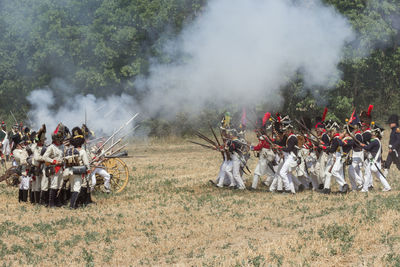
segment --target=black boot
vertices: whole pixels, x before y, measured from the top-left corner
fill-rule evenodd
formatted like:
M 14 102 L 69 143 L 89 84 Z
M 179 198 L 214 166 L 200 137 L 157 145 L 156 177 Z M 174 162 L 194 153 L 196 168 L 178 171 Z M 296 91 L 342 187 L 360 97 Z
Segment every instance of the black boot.
M 72 195 L 72 193 L 69 189 L 65 189 L 65 200 L 67 204 L 69 202 Z
M 21 189 L 19 189 L 18 202 L 24 201 L 23 200 L 23 190 Z
M 55 206 L 55 202 L 57 191 L 56 189 L 50 189 L 49 192 L 49 206 L 50 208 L 54 208 Z
M 340 192 L 340 193 L 345 194 L 349 191 L 349 187 L 348 184 L 344 184 L 341 191 Z
M 56 198 L 55 203 L 56 207 L 61 207 L 63 204 L 63 192 L 61 188 L 60 190 L 56 190 Z
M 298 188 L 298 192 L 303 192 L 305 190 L 305 186 L 302 184 L 300 184 Z
M 76 209 L 77 207 L 77 201 L 79 193 L 80 192 L 73 192 L 71 193 L 70 204 L 70 208 L 72 209 Z
M 22 195 L 23 193 L 22 200 L 23 202 L 27 202 L 28 200 L 28 190 L 21 190 L 23 191 Z
M 93 200 L 92 202 L 91 196 L 91 192 L 87 192 L 86 195 L 87 199 L 86 203 L 87 201 L 87 205 L 96 204 Z
M 34 192 L 34 194 L 35 204 L 39 204 L 40 202 L 40 191 L 38 191 Z
M 31 190 L 29 190 L 29 195 L 30 203 L 33 204 L 35 203 L 34 194 L 34 193 L 36 193 Z
M 81 189 L 81 190 L 78 194 L 76 202 L 76 205 L 77 207 L 85 205 L 85 201 L 86 197 L 85 195 L 86 191 Z
M 47 207 L 49 203 L 49 191 L 41 191 L 40 200 L 40 204 L 45 206 Z
M 331 189 L 327 188 L 324 188 L 322 192 L 324 194 L 330 194 L 331 193 Z

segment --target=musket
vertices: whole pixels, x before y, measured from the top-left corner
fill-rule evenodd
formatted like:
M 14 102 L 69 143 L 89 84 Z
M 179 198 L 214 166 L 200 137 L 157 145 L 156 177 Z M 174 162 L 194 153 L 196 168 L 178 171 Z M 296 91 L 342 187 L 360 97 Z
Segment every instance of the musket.
M 18 122 L 15 117 L 12 111 L 10 109 L 10 112 L 16 124 L 18 124 Z
M 209 127 L 217 143 L 219 148 L 221 148 L 221 144 L 220 144 L 219 140 L 216 135 L 213 128 L 212 128 L 210 124 L 209 123 Z M 221 150 L 221 154 L 223 158 L 224 161 L 225 159 L 224 152 L 222 151 Z
M 140 113 L 136 113 L 130 120 L 120 127 L 120 129 L 119 129 L 115 132 L 100 146 L 96 152 L 96 154 L 100 151 L 101 151 L 102 148 L 115 136 L 124 128 L 132 122 L 139 114 Z
M 211 146 L 202 144 L 197 142 L 188 140 L 188 142 L 198 145 L 203 146 L 201 147 L 208 148 L 214 150 L 218 150 L 216 148 Z
M 104 156 L 108 158 L 115 156 L 115 154 L 117 154 L 119 152 L 129 144 L 127 143 L 123 145 L 119 148 L 113 152 L 109 155 Z
M 216 143 L 201 133 L 195 130 L 194 131 L 195 135 L 204 140 L 212 145 L 216 147 L 218 147 L 217 143 Z
M 121 138 L 116 142 L 113 144 L 99 155 L 100 156 L 96 156 L 91 162 L 91 163 L 95 161 L 95 159 L 99 159 L 101 158 L 114 147 L 119 143 L 122 141 L 123 137 Z
M 89 145 L 90 143 L 98 141 L 107 137 L 100 137 L 95 139 L 89 140 L 87 142 Z
M 298 120 L 296 119 L 294 120 L 308 133 L 314 137 L 319 141 L 320 141 L 320 138 L 318 137 L 302 123 Z M 312 140 L 312 141 L 314 140 L 310 139 L 308 140 Z

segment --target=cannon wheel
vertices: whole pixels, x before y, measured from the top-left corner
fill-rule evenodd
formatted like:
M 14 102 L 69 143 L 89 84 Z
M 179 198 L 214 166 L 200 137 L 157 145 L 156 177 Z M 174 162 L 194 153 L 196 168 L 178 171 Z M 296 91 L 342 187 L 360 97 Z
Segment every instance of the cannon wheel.
M 19 176 L 15 173 L 14 172 L 16 167 L 11 167 L 9 170 L 7 167 L 7 162 L 2 160 L 1 159 L 0 166 L 0 182 L 2 182 L 4 178 L 4 181 L 5 179 L 7 185 L 10 186 L 17 186 L 19 183 Z
M 125 162 L 122 160 L 118 158 L 110 158 L 104 162 L 104 165 L 107 171 L 111 176 L 110 184 L 112 192 L 117 193 L 121 192 L 127 185 L 128 184 L 129 176 L 129 171 L 127 166 Z

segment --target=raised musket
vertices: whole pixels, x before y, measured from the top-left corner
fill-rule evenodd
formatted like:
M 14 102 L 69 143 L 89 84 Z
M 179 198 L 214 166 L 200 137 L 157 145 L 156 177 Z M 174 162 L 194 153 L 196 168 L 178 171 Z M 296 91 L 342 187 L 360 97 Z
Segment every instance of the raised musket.
M 109 141 L 115 136 L 123 129 L 133 121 L 139 114 L 140 113 L 136 113 L 130 120 L 123 125 L 115 132 L 100 146 L 96 152 L 96 154 L 100 152 Z
M 104 151 L 98 156 L 96 156 L 94 160 L 91 161 L 91 163 L 95 161 L 95 159 L 99 159 L 101 158 L 108 152 L 118 144 L 122 141 L 123 137 L 121 138 L 117 141 Z

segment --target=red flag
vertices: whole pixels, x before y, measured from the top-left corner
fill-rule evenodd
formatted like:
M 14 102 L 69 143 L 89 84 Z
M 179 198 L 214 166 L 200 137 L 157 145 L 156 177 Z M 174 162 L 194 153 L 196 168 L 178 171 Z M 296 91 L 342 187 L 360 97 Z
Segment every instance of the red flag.
M 349 120 L 348 124 L 351 124 L 355 118 L 354 114 L 355 116 L 355 111 L 357 110 L 354 109 L 352 114 L 351 115 L 350 119 Z

